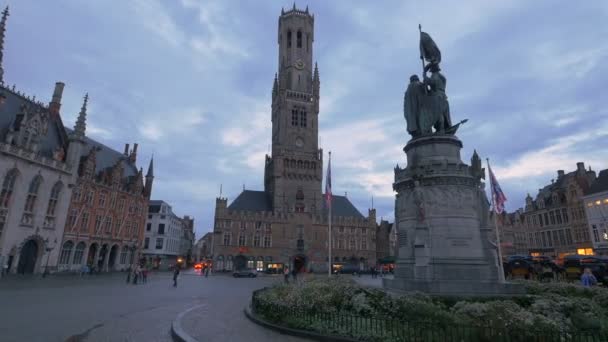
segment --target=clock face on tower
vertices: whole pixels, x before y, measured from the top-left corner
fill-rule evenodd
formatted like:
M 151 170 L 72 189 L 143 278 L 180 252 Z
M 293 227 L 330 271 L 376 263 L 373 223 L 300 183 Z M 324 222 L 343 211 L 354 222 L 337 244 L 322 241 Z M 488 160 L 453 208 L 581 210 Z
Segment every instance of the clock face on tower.
M 295 145 L 299 148 L 303 147 L 304 143 L 303 139 L 299 137 L 297 137 L 295 141 Z
M 300 70 L 304 68 L 305 64 L 304 63 L 301 59 L 297 59 L 295 63 L 295 67 Z

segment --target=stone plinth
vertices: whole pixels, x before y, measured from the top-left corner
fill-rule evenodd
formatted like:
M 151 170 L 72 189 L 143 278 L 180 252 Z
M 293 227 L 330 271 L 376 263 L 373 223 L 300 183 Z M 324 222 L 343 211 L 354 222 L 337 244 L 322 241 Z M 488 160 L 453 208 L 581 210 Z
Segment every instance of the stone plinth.
M 410 140 L 404 149 L 407 155 L 408 165 L 403 169 L 396 167 L 393 187 L 397 193 L 395 204 L 395 221 L 398 231 L 399 248 L 395 279 L 384 283 L 385 287 L 400 291 L 419 291 L 441 295 L 494 295 L 523 293 L 523 288 L 517 285 L 500 283 L 495 231 L 489 219 L 489 206 L 484 189 L 479 158 L 475 155 L 471 166 L 464 164 L 460 158 L 461 141 L 456 137 L 447 135 L 431 135 Z

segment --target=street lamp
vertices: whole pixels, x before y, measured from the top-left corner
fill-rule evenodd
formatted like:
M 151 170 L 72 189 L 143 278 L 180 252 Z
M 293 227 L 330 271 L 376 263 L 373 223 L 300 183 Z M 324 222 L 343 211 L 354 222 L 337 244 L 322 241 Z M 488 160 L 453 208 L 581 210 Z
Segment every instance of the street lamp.
M 43 272 L 42 277 L 44 278 L 49 274 L 48 271 L 48 265 L 50 257 L 50 252 L 53 250 L 57 243 L 57 239 L 55 237 L 54 241 L 54 245 L 53 246 L 49 246 L 49 241 L 47 237 L 44 241 L 45 241 L 45 246 L 46 246 L 45 250 L 47 253 L 47 259 L 44 271 Z

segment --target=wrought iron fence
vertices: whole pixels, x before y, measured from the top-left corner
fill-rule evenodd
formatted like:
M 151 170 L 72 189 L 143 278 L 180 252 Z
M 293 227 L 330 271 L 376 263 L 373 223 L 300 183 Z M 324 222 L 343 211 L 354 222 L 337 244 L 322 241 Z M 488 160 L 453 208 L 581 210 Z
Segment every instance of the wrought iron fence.
M 254 315 L 272 323 L 290 328 L 311 331 L 321 334 L 348 338 L 360 341 L 429 342 L 549 342 L 557 341 L 562 342 L 608 342 L 608 335 L 599 333 L 595 331 L 582 331 L 573 333 L 557 331 L 519 330 L 504 328 L 458 325 L 458 324 L 422 321 L 414 322 L 406 321 L 384 317 L 369 317 L 339 312 L 325 312 L 314 309 L 295 308 L 269 302 L 259 298 L 259 294 L 267 289 L 262 289 L 254 292 L 252 297 L 251 310 Z

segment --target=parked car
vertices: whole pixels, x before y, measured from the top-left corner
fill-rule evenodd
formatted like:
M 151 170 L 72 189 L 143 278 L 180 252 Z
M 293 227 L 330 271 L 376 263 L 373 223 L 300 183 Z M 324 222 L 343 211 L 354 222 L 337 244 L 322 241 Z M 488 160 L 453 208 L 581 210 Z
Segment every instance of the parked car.
M 233 276 L 236 278 L 241 277 L 248 277 L 252 278 L 257 277 L 257 270 L 255 269 L 243 269 L 241 270 L 237 270 L 233 272 Z

